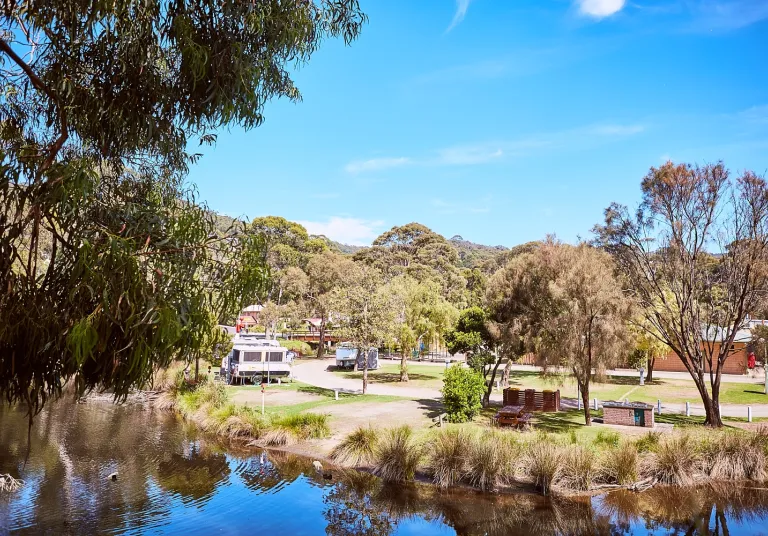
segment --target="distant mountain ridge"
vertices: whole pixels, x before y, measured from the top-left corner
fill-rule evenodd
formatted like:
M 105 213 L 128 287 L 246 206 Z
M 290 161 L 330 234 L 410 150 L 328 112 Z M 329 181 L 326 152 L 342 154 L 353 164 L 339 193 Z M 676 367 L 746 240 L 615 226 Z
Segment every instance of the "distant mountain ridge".
M 472 268 L 479 267 L 494 259 L 505 252 L 510 250 L 502 245 L 490 246 L 476 243 L 466 240 L 461 235 L 455 235 L 448 240 L 458 250 L 461 265 L 466 268 Z

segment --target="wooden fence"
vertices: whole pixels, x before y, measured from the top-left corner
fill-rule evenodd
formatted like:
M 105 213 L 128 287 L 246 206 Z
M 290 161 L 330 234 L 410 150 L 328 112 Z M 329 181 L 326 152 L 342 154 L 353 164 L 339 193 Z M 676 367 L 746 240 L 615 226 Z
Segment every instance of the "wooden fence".
M 548 390 L 542 391 L 537 391 L 533 389 L 528 389 L 522 390 L 515 388 L 508 388 L 503 391 L 503 406 L 524 406 L 527 411 L 536 411 L 553 412 L 560 411 L 560 390 L 552 391 Z

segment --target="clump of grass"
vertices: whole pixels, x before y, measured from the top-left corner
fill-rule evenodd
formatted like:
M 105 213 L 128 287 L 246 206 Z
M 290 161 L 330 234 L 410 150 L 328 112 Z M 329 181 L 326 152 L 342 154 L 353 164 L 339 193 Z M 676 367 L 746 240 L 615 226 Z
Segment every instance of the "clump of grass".
M 265 444 L 273 446 L 281 446 L 294 443 L 298 441 L 310 439 L 319 439 L 325 437 L 330 434 L 330 429 L 328 425 L 328 415 L 324 414 L 308 413 L 301 413 L 286 416 L 273 418 L 268 430 L 264 433 L 262 438 Z
M 618 432 L 612 431 L 600 430 L 597 435 L 593 441 L 594 445 L 599 446 L 604 446 L 613 448 L 618 446 L 620 441 L 621 436 Z
M 575 430 L 574 429 L 570 429 L 568 434 L 569 442 L 574 445 L 578 443 L 578 437 Z
M 563 464 L 562 455 L 560 447 L 550 442 L 545 442 L 541 443 L 532 443 L 529 447 L 527 458 L 527 474 L 533 481 L 535 486 L 544 494 L 548 494 L 552 486 L 558 483 L 562 475 Z
M 484 491 L 494 490 L 509 473 L 510 467 L 511 452 L 509 442 L 505 441 L 503 432 L 490 431 L 475 437 L 469 444 L 470 448 L 467 463 L 467 473 L 471 484 Z
M 580 446 L 576 446 L 568 449 L 564 456 L 561 481 L 563 485 L 570 489 L 581 491 L 586 491 L 590 489 L 597 473 L 596 468 L 595 455 L 590 449 Z
M 672 435 L 659 442 L 654 451 L 644 459 L 643 472 L 663 484 L 686 486 L 694 483 L 699 472 L 700 457 L 694 441 L 688 433 L 678 435 Z
M 235 405 L 230 403 L 210 412 L 202 421 L 203 428 L 222 436 L 229 437 L 230 439 L 248 437 L 259 438 L 264 432 L 268 428 L 268 424 L 262 416 L 253 409 L 248 407 Z
M 638 452 L 635 444 L 628 442 L 623 442 L 616 448 L 604 451 L 599 461 L 598 468 L 598 479 L 609 484 L 628 485 L 633 483 L 637 480 L 638 474 Z
M 760 436 L 756 434 L 750 434 L 739 431 L 728 431 L 720 434 L 711 440 L 706 442 L 703 448 L 705 461 L 705 465 L 709 470 L 709 476 L 714 479 L 721 480 L 764 480 L 766 476 L 766 453 Z
M 467 467 L 471 438 L 467 432 L 460 428 L 450 428 L 440 432 L 432 438 L 426 449 L 429 453 L 427 463 L 432 476 L 433 483 L 442 488 L 446 488 L 460 482 L 467 474 Z
M 340 463 L 348 463 L 354 466 L 358 466 L 362 464 L 369 464 L 373 462 L 375 449 L 379 439 L 378 431 L 370 426 L 366 427 L 361 426 L 347 436 L 337 445 L 333 449 L 330 455 L 333 460 Z
M 656 431 L 650 431 L 640 438 L 635 441 L 635 448 L 638 453 L 652 452 L 656 449 L 659 444 L 661 438 L 661 434 Z
M 13 492 L 19 490 L 25 483 L 21 480 L 13 478 L 10 474 L 0 474 L 0 492 Z
M 422 448 L 414 440 L 411 428 L 407 426 L 401 426 L 384 432 L 377 444 L 374 455 L 375 461 L 373 468 L 373 473 L 385 481 L 394 482 L 402 482 L 412 480 L 422 456 Z

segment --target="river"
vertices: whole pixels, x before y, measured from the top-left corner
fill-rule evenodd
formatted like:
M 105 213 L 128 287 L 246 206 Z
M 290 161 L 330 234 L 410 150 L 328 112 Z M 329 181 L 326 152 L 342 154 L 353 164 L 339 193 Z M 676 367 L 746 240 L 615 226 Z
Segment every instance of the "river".
M 594 498 L 550 499 L 532 495 L 490 495 L 464 491 L 440 492 L 428 485 L 390 486 L 369 475 L 352 471 L 317 472 L 308 459 L 283 453 L 228 450 L 214 440 L 207 439 L 171 415 L 147 410 L 139 406 L 116 406 L 109 403 L 93 402 L 82 404 L 59 403 L 38 415 L 31 433 L 31 453 L 25 467 L 27 427 L 23 412 L 0 406 L 0 471 L 26 481 L 21 491 L 0 494 L 0 534 L 229 534 L 371 536 L 401 535 L 616 534 L 768 534 L 768 491 L 759 487 L 707 486 L 694 489 L 657 488 L 641 494 L 617 492 Z M 113 471 L 119 473 L 116 481 L 108 478 Z

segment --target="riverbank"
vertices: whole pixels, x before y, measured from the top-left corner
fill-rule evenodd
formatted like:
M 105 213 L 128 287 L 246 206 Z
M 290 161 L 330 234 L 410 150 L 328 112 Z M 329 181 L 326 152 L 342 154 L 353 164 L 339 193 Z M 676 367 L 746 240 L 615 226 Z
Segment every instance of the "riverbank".
M 764 481 L 768 476 L 768 427 L 750 431 L 731 429 L 720 431 L 690 427 L 664 434 L 654 431 L 638 436 L 622 434 L 606 427 L 554 428 L 522 432 L 489 428 L 487 419 L 440 429 L 424 414 L 415 421 L 387 410 L 416 401 L 380 395 L 352 395 L 342 393 L 339 401 L 327 390 L 300 385 L 270 386 L 271 400 L 263 416 L 254 402 L 260 397 L 260 388 L 229 388 L 215 383 L 203 383 L 195 389 L 173 386 L 156 398 L 155 407 L 174 410 L 204 431 L 246 447 L 276 448 L 333 464 L 370 472 L 391 482 L 426 481 L 443 488 L 461 486 L 486 491 L 517 492 L 521 490 L 563 494 L 585 494 L 620 488 L 640 490 L 659 484 L 689 486 L 708 481 Z M 340 409 L 351 408 L 350 417 L 366 405 L 389 418 L 345 419 Z M 580 415 L 561 412 L 560 425 Z M 423 412 L 440 412 L 425 406 Z M 241 406 L 232 399 L 244 401 Z

